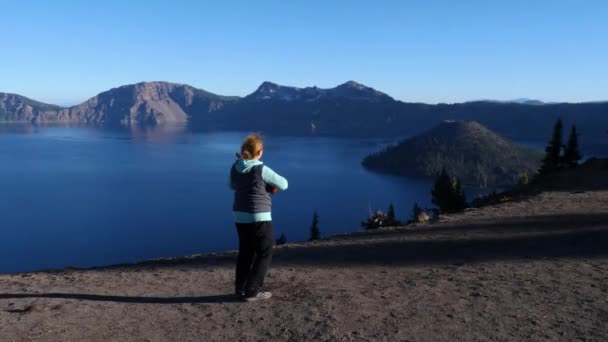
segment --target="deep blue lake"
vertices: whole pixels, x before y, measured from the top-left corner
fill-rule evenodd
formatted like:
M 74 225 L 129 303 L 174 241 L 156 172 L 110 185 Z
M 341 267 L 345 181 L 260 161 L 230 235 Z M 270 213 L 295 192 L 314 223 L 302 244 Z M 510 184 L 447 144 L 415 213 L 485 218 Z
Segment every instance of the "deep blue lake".
M 84 267 L 137 261 L 150 258 L 178 256 L 237 249 L 237 240 L 231 210 L 233 193 L 228 188 L 229 170 L 245 133 L 213 133 L 191 132 L 180 126 L 111 130 L 89 127 L 44 127 L 0 124 L 0 227 L 2 234 L 0 253 L 0 272 L 16 272 L 73 266 Z M 314 137 L 284 137 L 266 136 L 263 161 L 289 181 L 289 189 L 274 196 L 273 215 L 275 238 L 284 233 L 289 241 L 307 240 L 314 210 L 320 215 L 320 228 L 324 236 L 360 230 L 360 222 L 367 217 L 369 207 L 385 209 L 393 202 L 398 219 L 408 220 L 414 202 L 429 208 L 431 180 L 402 178 L 368 172 L 360 164 L 363 157 L 394 141 L 341 139 Z M 582 152 L 588 155 L 608 155 L 608 145 L 599 144 Z M 541 149 L 545 144 L 526 141 L 521 144 Z M 475 196 L 468 190 L 467 199 Z
M 38 127 L 3 124 L 0 128 L 0 220 L 2 235 L 0 253 L 0 272 L 15 272 L 71 266 L 93 266 L 136 261 L 149 258 L 178 256 L 238 248 L 231 210 L 232 194 L 228 187 L 229 170 L 245 133 L 192 133 L 177 127 L 150 129 L 116 130 L 76 127 Z M 430 180 L 407 179 L 371 173 L 362 168 L 360 162 L 365 155 L 381 148 L 385 141 L 336 139 L 313 137 L 302 138 L 265 136 L 264 162 L 289 180 L 289 189 L 273 197 L 273 218 L 276 238 L 283 232 L 289 241 L 307 240 L 313 212 L 318 211 L 322 235 L 328 235 L 359 230 L 361 220 L 366 218 L 369 206 L 384 209 L 393 202 L 399 219 L 408 219 L 414 201 L 430 207 Z

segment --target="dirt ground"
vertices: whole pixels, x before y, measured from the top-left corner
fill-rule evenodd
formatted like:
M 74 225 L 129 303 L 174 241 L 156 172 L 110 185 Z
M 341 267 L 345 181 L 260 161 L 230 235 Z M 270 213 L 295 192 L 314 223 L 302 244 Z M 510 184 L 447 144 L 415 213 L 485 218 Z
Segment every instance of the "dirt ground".
M 608 334 L 608 191 L 544 193 L 530 199 L 467 211 L 463 214 L 443 217 L 440 222 L 345 235 L 314 243 L 288 245 L 279 248 L 265 286 L 275 295 L 267 302 L 243 303 L 232 299 L 235 254 L 229 253 L 144 262 L 139 264 L 93 269 L 0 275 L 0 341 L 38 340 L 43 341 L 166 341 L 517 341 L 526 340 L 577 341 L 606 341 Z

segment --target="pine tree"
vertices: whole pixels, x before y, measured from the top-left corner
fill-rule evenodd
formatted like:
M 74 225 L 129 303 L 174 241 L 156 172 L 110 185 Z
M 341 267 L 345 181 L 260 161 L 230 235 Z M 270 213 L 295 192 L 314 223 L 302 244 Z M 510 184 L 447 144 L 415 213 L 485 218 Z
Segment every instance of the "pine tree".
M 313 215 L 312 226 L 311 224 L 310 232 L 310 236 L 309 241 L 318 240 L 321 238 L 321 234 L 318 226 L 319 220 L 319 218 L 317 212 L 315 211 Z
M 431 192 L 432 196 L 432 203 L 439 207 L 442 212 L 446 212 L 449 211 L 451 199 L 452 187 L 452 181 L 450 177 L 444 168 L 441 173 L 437 176 L 435 181 L 434 186 Z
M 578 136 L 575 124 L 573 125 L 571 131 L 564 153 L 563 160 L 564 166 L 569 167 L 576 167 L 581 159 L 581 155 L 579 151 L 578 144 Z
M 415 202 L 412 209 L 412 217 L 411 221 L 414 222 L 418 222 L 419 220 L 419 215 L 421 214 L 422 210 L 419 206 L 417 202 Z
M 451 201 L 450 210 L 456 212 L 464 210 L 467 206 L 466 199 L 464 192 L 461 186 L 460 180 L 455 176 L 452 179 L 452 184 Z
M 387 211 L 386 220 L 386 225 L 389 226 L 394 226 L 399 225 L 402 223 L 401 222 L 397 220 L 395 214 L 395 210 L 393 204 L 391 203 Z
M 283 245 L 287 243 L 287 239 L 284 233 L 282 233 L 279 238 L 278 240 L 277 238 L 276 245 Z
M 387 219 L 393 221 L 394 221 L 395 217 L 395 212 L 393 204 L 391 203 L 387 211 Z
M 558 119 L 554 126 L 552 138 L 545 150 L 546 154 L 542 162 L 542 165 L 539 171 L 539 175 L 545 175 L 554 172 L 559 169 L 562 163 L 561 151 L 562 149 L 562 135 L 563 125 L 561 119 Z
M 456 212 L 464 210 L 467 207 L 465 195 L 458 177 L 450 177 L 444 169 L 437 177 L 433 188 L 431 192 L 432 194 L 432 203 L 438 206 L 441 212 Z

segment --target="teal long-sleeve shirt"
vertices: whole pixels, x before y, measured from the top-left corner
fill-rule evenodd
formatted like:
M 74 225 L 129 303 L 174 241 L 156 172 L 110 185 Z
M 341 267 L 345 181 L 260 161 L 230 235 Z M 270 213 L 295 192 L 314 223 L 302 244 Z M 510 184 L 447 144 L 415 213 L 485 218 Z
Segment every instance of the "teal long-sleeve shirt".
M 265 183 L 270 186 L 275 187 L 282 191 L 288 189 L 288 181 L 269 167 L 265 165 L 262 169 L 262 177 Z M 251 223 L 265 221 L 271 221 L 272 217 L 271 212 L 264 212 L 254 213 L 234 211 L 235 223 Z M 263 165 L 263 162 L 256 160 L 245 160 L 241 159 L 236 162 L 235 167 L 237 172 L 248 173 L 254 166 Z M 235 190 L 235 185 L 230 177 L 229 185 L 232 190 Z

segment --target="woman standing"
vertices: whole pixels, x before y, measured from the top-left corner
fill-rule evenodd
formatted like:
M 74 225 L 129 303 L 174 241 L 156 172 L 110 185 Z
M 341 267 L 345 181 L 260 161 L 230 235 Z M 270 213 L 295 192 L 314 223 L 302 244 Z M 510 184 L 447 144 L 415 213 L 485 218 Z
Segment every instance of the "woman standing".
M 233 209 L 239 240 L 239 250 L 236 269 L 235 292 L 237 296 L 249 302 L 271 298 L 271 292 L 261 291 L 265 276 L 269 268 L 272 256 L 273 239 L 271 209 L 271 194 L 287 189 L 288 183 L 286 179 L 276 173 L 260 161 L 263 153 L 263 145 L 261 137 L 255 134 L 251 134 L 243 141 L 239 158 L 232 166 L 230 173 L 230 188 L 235 191 Z

